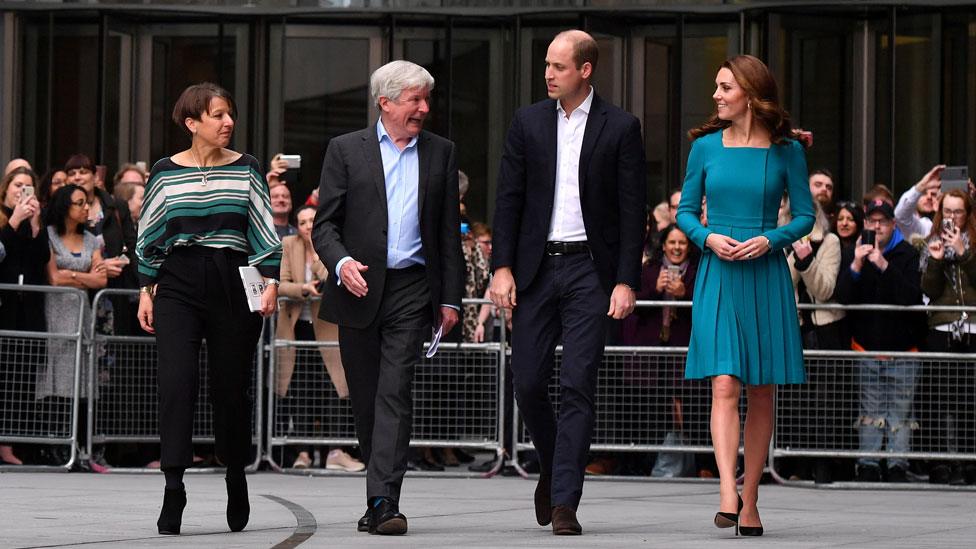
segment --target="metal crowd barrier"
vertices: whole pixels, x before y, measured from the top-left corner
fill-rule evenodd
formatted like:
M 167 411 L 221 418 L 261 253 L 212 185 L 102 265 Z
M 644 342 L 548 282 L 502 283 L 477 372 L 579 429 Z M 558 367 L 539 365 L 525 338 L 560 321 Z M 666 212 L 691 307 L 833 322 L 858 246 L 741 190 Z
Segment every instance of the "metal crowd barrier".
M 808 485 L 813 481 L 789 481 L 778 474 L 777 468 L 785 458 L 903 458 L 917 460 L 976 461 L 976 355 L 960 353 L 900 352 L 865 353 L 850 351 L 804 350 L 807 380 L 805 384 L 777 386 L 774 432 L 770 447 L 768 470 L 777 481 L 787 484 Z M 682 379 L 687 347 L 637 347 L 607 346 L 598 378 L 596 401 L 597 414 L 591 452 L 650 452 L 711 453 L 709 421 L 711 393 L 708 381 Z M 873 360 L 884 366 L 885 375 L 909 379 L 909 414 L 905 424 L 911 433 L 907 451 L 859 451 L 858 424 L 878 419 L 861 417 L 859 410 L 859 387 L 866 379 L 860 378 L 865 360 Z M 886 312 L 941 311 L 976 313 L 973 307 L 900 306 L 886 305 L 800 305 L 801 309 L 836 309 Z M 513 446 L 516 453 L 532 449 L 531 439 L 516 409 Z M 550 385 L 550 394 L 558 411 L 560 347 L 556 349 L 556 367 Z M 691 302 L 639 301 L 637 307 L 690 307 Z M 745 390 L 740 405 L 740 419 L 745 423 Z
M 95 397 L 88 400 L 88 456 L 93 455 L 94 445 L 116 442 L 158 444 L 157 356 L 155 338 L 150 336 L 100 334 L 96 328 L 97 318 L 91 321 L 91 338 L 87 360 L 96 367 L 91 368 L 87 380 L 87 392 Z M 205 340 L 200 349 L 198 394 L 193 423 L 193 444 L 213 444 L 213 415 L 209 389 L 206 344 Z M 251 429 L 255 458 L 248 471 L 256 470 L 263 452 L 263 412 L 260 385 L 263 358 L 260 339 L 252 368 L 252 393 L 253 399 Z M 139 296 L 138 290 L 118 289 L 103 289 L 95 295 L 93 309 L 111 304 L 132 310 L 118 312 L 135 315 Z
M 976 365 L 972 354 L 827 351 L 805 350 L 808 383 L 778 387 L 776 420 L 769 456 L 769 471 L 779 482 L 795 484 L 780 477 L 777 468 L 786 458 L 896 458 L 976 462 Z M 69 469 L 78 458 L 80 404 L 87 404 L 88 455 L 95 445 L 113 442 L 157 443 L 156 357 L 153 337 L 100 334 L 95 311 L 114 300 L 138 300 L 136 290 L 103 290 L 96 295 L 93 307 L 86 308 L 87 293 L 76 289 L 2 284 L 0 299 L 74 297 L 68 316 L 77 320 L 68 330 L 49 332 L 0 330 L 0 443 L 22 443 L 70 447 L 62 469 Z M 597 418 L 591 451 L 710 453 L 709 416 L 710 398 L 709 382 L 683 380 L 685 347 L 606 347 L 596 395 Z M 505 427 L 511 425 L 512 462 L 518 464 L 518 454 L 532 447 L 517 410 L 509 420 L 504 413 L 506 365 L 510 355 L 503 328 L 499 342 L 476 344 L 442 343 L 438 354 L 417 364 L 414 386 L 414 430 L 411 446 L 447 446 L 496 451 L 500 465 L 505 446 Z M 265 369 L 263 352 L 256 352 L 252 430 L 256 454 L 251 470 L 265 457 L 276 467 L 271 450 L 291 446 L 357 444 L 349 399 L 339 397 L 325 367 L 338 357 L 338 341 L 281 340 L 273 336 L 265 339 L 269 361 Z M 903 451 L 859 451 L 858 426 L 878 418 L 863 417 L 858 401 L 865 359 L 887 367 L 887 375 L 911 380 L 909 411 L 904 424 L 912 433 Z M 201 351 L 200 391 L 194 426 L 194 442 L 213 443 L 206 371 L 206 352 Z M 976 313 L 976 308 L 955 307 L 860 305 L 800 305 L 801 309 L 835 309 L 880 311 L 951 311 Z M 287 355 L 294 356 L 294 371 L 286 391 L 276 392 L 277 368 Z M 640 301 L 638 307 L 689 307 L 691 302 Z M 550 391 L 558 408 L 560 349 Z M 66 396 L 49 395 L 53 386 L 64 388 Z M 486 304 L 487 300 L 464 300 L 466 306 Z M 273 335 L 277 316 L 270 323 Z
M 493 450 L 500 456 L 503 451 L 503 415 L 499 410 L 505 373 L 503 343 L 442 343 L 435 356 L 416 365 L 413 389 L 413 447 L 452 447 Z M 281 340 L 275 337 L 270 346 L 267 388 L 269 447 L 267 458 L 274 467 L 280 467 L 270 450 L 287 446 L 337 446 L 357 444 L 354 422 L 349 399 L 340 397 L 326 370 L 325 362 L 339 360 L 338 341 L 313 341 Z M 276 391 L 278 370 L 283 361 L 293 361 L 294 367 L 290 382 Z M 490 303 L 482 299 L 464 299 L 465 306 Z M 272 326 L 273 334 L 280 317 L 275 315 Z
M 77 460 L 78 423 L 82 373 L 81 368 L 88 294 L 78 289 L 47 286 L 0 284 L 0 300 L 20 301 L 19 306 L 34 315 L 49 307 L 59 312 L 49 320 L 47 326 L 57 329 L 44 331 L 0 330 L 0 444 L 34 444 L 49 447 L 67 446 L 67 450 L 53 455 L 64 456 L 64 463 L 53 466 L 0 466 L 0 470 L 70 469 Z
M 595 399 L 596 417 L 590 452 L 658 452 L 665 451 L 698 453 L 711 452 L 709 425 L 709 415 L 711 404 L 710 383 L 706 380 L 683 380 L 686 347 L 648 347 L 606 346 L 599 371 Z M 530 436 L 522 421 L 520 414 L 516 414 L 514 432 L 518 435 L 513 447 L 519 452 L 533 449 Z M 549 386 L 550 396 L 558 413 L 560 367 L 562 362 L 562 345 L 556 348 L 556 365 Z

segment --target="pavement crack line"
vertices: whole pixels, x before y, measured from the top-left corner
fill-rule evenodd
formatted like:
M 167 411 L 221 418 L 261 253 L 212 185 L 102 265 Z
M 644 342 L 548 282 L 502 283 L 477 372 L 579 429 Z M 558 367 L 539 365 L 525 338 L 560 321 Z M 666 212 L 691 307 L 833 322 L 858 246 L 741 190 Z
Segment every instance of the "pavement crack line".
M 317 530 L 317 523 L 315 518 L 308 510 L 297 504 L 283 498 L 262 493 L 261 496 L 280 504 L 289 510 L 295 517 L 297 523 L 290 536 L 281 542 L 273 546 L 273 549 L 292 549 L 309 539 Z M 47 545 L 24 546 L 18 549 L 48 549 L 64 547 L 74 547 L 98 544 L 120 543 L 158 539 L 157 536 L 151 537 L 142 537 L 100 540 Z M 184 534 L 180 537 L 210 536 L 226 534 L 223 532 Z M 280 527 L 247 530 L 251 532 L 282 530 L 286 528 Z
M 305 508 L 293 502 L 277 496 L 265 494 L 260 495 L 285 507 L 295 516 L 297 524 L 291 535 L 287 538 L 273 547 L 273 549 L 291 549 L 301 544 L 314 535 L 317 529 L 317 523 L 315 517 Z

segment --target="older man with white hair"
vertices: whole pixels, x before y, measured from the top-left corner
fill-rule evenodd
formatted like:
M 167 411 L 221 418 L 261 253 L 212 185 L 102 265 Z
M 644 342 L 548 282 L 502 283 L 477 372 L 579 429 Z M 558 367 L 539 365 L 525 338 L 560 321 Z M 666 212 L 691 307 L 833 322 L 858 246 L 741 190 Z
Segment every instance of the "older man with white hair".
M 400 490 L 406 468 L 412 424 L 412 384 L 415 364 L 421 359 L 422 344 L 434 325 L 446 335 L 457 322 L 464 285 L 459 225 L 458 171 L 454 143 L 423 130 L 434 80 L 423 67 L 406 61 L 393 61 L 377 69 L 370 78 L 371 97 L 380 110 L 380 120 L 373 126 L 331 139 L 326 152 L 319 189 L 319 204 L 313 230 L 313 245 L 337 283 L 327 285 L 319 317 L 339 325 L 340 356 L 346 369 L 357 434 L 367 470 L 367 510 L 357 527 L 372 534 L 405 534 L 408 520 L 399 510 Z

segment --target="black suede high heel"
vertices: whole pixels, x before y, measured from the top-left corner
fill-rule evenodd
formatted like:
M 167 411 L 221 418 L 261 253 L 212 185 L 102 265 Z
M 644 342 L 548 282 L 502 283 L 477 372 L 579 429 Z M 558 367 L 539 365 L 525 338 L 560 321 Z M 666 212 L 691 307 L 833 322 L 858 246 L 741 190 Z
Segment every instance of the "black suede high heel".
M 228 525 L 233 532 L 238 532 L 244 529 L 248 522 L 250 509 L 248 498 L 246 479 L 242 473 L 240 476 L 225 479 L 227 488 L 228 500 L 226 512 L 226 516 Z
M 755 537 L 762 536 L 764 532 L 763 526 L 752 527 L 748 526 L 739 526 L 738 529 L 742 536 L 748 536 Z
M 717 512 L 714 518 L 714 523 L 717 528 L 728 528 L 735 527 L 735 535 L 739 536 L 740 528 L 738 522 L 740 513 L 743 507 L 743 502 L 740 495 L 737 494 L 738 503 L 737 504 L 737 513 L 723 512 Z
M 162 535 L 179 535 L 182 521 L 182 513 L 186 505 L 186 495 L 185 488 L 177 489 L 166 488 L 164 492 L 164 499 L 162 508 L 157 523 L 158 533 Z
M 762 536 L 764 532 L 763 526 L 748 526 L 740 525 L 738 528 L 740 535 L 744 536 L 755 537 Z M 741 505 L 740 508 L 741 511 Z

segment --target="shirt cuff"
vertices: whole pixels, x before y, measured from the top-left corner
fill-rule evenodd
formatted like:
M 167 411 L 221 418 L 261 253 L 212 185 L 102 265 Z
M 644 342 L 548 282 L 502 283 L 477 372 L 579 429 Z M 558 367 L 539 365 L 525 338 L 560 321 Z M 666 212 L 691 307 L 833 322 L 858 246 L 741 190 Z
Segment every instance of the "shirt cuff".
M 849 269 L 850 274 L 853 280 L 857 281 L 861 278 L 861 273 L 853 270 L 854 269 Z
M 352 260 L 352 256 L 345 256 L 337 262 L 335 270 L 336 277 L 337 281 L 336 286 L 342 286 L 342 280 L 340 274 L 341 267 L 348 261 Z
M 444 307 L 448 307 L 460 312 L 461 309 L 458 306 L 450 304 L 442 304 L 439 306 Z

